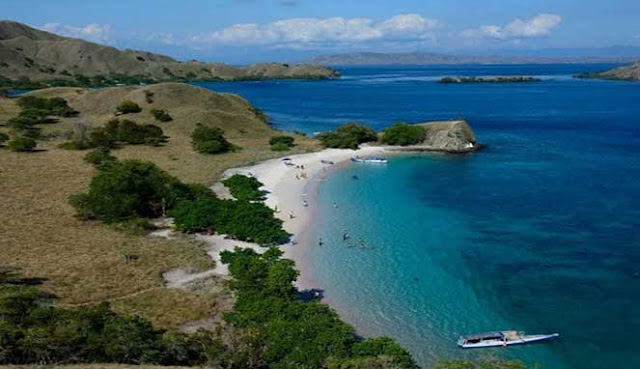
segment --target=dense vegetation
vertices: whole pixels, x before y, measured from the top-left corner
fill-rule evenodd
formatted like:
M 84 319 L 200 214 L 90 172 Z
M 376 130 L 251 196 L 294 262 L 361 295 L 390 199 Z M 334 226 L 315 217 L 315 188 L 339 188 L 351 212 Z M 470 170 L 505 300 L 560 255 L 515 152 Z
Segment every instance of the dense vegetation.
M 90 183 L 88 193 L 73 195 L 70 199 L 71 204 L 76 208 L 79 216 L 85 219 L 94 219 L 109 223 L 119 223 L 133 220 L 159 217 L 169 213 L 174 217 L 177 228 L 188 232 L 204 231 L 217 232 L 242 240 L 251 241 L 262 244 L 278 244 L 286 242 L 291 236 L 282 229 L 282 221 L 274 216 L 274 211 L 262 203 L 243 200 L 238 201 L 218 199 L 211 190 L 201 185 L 185 184 L 161 170 L 152 163 L 132 160 L 118 161 L 103 150 L 89 153 L 85 159 L 95 165 L 99 170 Z
M 232 196 L 237 200 L 254 201 L 259 201 L 264 199 L 263 193 L 259 189 L 264 185 L 255 178 L 238 174 L 232 176 L 222 181 L 222 182 L 230 191 Z
M 290 149 L 294 146 L 294 137 L 283 135 L 279 136 L 276 136 L 271 138 L 269 142 L 272 151 L 286 151 Z
M 138 104 L 134 102 L 129 100 L 125 100 L 116 107 L 116 109 L 119 113 L 124 114 L 138 113 L 142 111 L 142 109 Z
M 235 147 L 229 142 L 228 142 L 224 136 L 224 131 L 217 127 L 208 127 L 198 123 L 192 134 L 192 145 L 197 152 L 207 154 L 218 154 L 232 151 Z
M 144 144 L 156 146 L 167 141 L 167 136 L 165 136 L 161 128 L 155 125 L 151 124 L 140 125 L 130 120 L 125 120 L 114 119 L 106 123 L 104 128 L 99 128 L 92 133 L 92 137 L 95 137 L 96 132 L 100 132 L 97 136 L 105 135 L 112 144 L 107 144 L 111 147 L 113 143 L 122 143 L 134 145 Z M 96 146 L 98 146 L 96 141 Z
M 134 145 L 145 144 L 143 145 L 158 146 L 167 142 L 168 138 L 160 127 L 150 124 L 140 125 L 130 120 L 113 119 L 107 123 L 104 127 L 98 127 L 87 133 L 87 127 L 80 124 L 76 125 L 71 141 L 65 142 L 59 145 L 60 149 L 83 150 L 92 148 L 113 149 L 125 144 Z
M 168 122 L 174 120 L 171 116 L 166 110 L 162 109 L 151 109 L 150 112 L 154 119 L 160 122 Z
M 317 137 L 323 145 L 324 147 L 331 148 L 340 148 L 357 149 L 361 143 L 376 141 L 377 139 L 377 135 L 375 131 L 368 126 L 354 122 L 350 122 L 341 126 L 334 131 L 321 133 Z
M 55 297 L 39 289 L 40 280 L 35 278 L 19 278 L 13 269 L 0 266 L 0 364 L 37 364 L 108 363 L 207 366 L 232 369 L 301 368 L 327 368 L 332 369 L 363 368 L 388 368 L 407 369 L 415 367 L 410 356 L 391 339 L 381 338 L 358 341 L 350 327 L 341 321 L 329 307 L 316 301 L 301 301 L 292 283 L 298 277 L 292 261 L 280 259 L 281 252 L 273 247 L 261 256 L 249 249 L 223 253 L 223 262 L 228 263 L 234 280 L 230 284 L 239 296 L 234 311 L 223 318 L 227 324 L 215 331 L 198 331 L 194 335 L 155 329 L 150 322 L 140 317 L 123 315 L 113 312 L 107 303 L 73 309 L 64 309 L 51 306 L 51 302 Z
M 10 130 L 13 139 L 8 143 L 8 148 L 13 151 L 24 152 L 33 150 L 37 144 L 36 140 L 40 138 L 41 134 L 41 128 L 37 125 L 56 123 L 58 117 L 68 117 L 75 116 L 79 113 L 71 108 L 64 99 L 58 97 L 49 99 L 32 96 L 26 96 L 19 99 L 17 103 L 21 110 L 19 114 L 15 117 L 11 118 L 7 121 L 7 126 Z
M 233 312 L 226 315 L 225 320 L 238 328 L 252 331 L 256 340 L 256 352 L 260 354 L 260 359 L 270 368 L 370 368 L 381 367 L 402 369 L 415 367 L 410 355 L 391 339 L 381 338 L 358 341 L 352 328 L 340 320 L 339 316 L 330 308 L 316 300 L 302 301 L 293 283 L 298 277 L 293 261 L 281 258 L 282 252 L 274 247 L 261 255 L 250 249 L 236 249 L 234 253 L 226 251 L 222 255 L 222 262 L 229 265 L 229 269 L 233 279 L 229 284 L 236 293 L 237 299 Z M 386 366 L 379 365 L 385 362 Z
M 417 125 L 412 125 L 401 122 L 398 122 L 393 125 L 384 129 L 381 141 L 386 144 L 391 145 L 398 145 L 402 146 L 413 145 L 423 142 L 426 136 L 426 129 Z
M 71 202 L 77 210 L 80 217 L 87 219 L 95 219 L 110 223 L 118 222 L 136 218 L 150 218 L 162 216 L 166 210 L 172 209 L 182 200 L 192 200 L 211 191 L 202 185 L 190 185 L 184 184 L 174 177 L 161 170 L 153 163 L 133 160 L 119 161 L 107 158 L 109 165 L 105 165 L 104 155 L 101 160 L 87 159 L 96 162 L 99 170 L 90 182 L 89 191 L 84 194 L 72 195 Z
M 0 266 L 0 364 L 23 364 L 36 363 L 40 364 L 83 363 L 152 363 L 166 365 L 199 365 L 211 360 L 216 348 L 222 346 L 211 333 L 203 332 L 192 335 L 157 330 L 147 321 L 138 317 L 120 315 L 111 311 L 107 303 L 70 310 L 53 307 L 50 303 L 54 297 L 36 288 L 42 280 L 19 278 L 14 270 Z

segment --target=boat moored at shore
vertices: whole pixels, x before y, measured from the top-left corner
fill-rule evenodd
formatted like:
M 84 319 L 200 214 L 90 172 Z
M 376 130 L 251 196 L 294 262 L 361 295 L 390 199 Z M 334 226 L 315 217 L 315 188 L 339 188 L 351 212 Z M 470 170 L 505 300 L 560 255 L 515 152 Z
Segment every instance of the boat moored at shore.
M 464 336 L 460 337 L 457 343 L 461 348 L 480 348 L 518 345 L 535 342 L 539 342 L 554 339 L 560 335 L 557 333 L 549 334 L 527 335 L 523 332 L 519 331 L 496 331 Z
M 381 157 L 366 157 L 364 158 L 357 156 L 355 158 L 351 158 L 352 163 L 353 162 L 365 163 L 382 164 L 388 164 L 388 159 Z

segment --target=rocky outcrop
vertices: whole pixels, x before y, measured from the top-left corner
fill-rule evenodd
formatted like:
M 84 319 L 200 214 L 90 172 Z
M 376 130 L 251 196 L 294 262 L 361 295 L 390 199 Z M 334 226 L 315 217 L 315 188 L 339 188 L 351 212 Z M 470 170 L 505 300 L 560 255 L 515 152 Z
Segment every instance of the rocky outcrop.
M 465 120 L 455 120 L 453 121 L 442 121 L 419 123 L 418 125 L 425 128 L 426 133 L 425 140 L 421 143 L 416 145 L 393 148 L 397 150 L 412 151 L 436 151 L 454 153 L 465 153 L 475 151 L 483 147 L 477 141 L 474 132 Z
M 630 81 L 640 81 L 640 61 L 632 65 L 619 67 L 614 69 L 602 72 L 596 72 L 584 73 L 575 75 L 576 78 L 595 79 L 621 80 Z

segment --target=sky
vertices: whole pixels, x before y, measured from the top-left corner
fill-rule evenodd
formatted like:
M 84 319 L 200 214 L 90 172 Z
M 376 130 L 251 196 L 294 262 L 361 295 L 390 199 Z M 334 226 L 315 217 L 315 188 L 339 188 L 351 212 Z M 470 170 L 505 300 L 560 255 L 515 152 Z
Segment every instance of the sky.
M 262 61 L 296 61 L 316 55 L 363 51 L 394 52 L 432 52 L 462 54 L 525 54 L 541 50 L 587 49 L 617 46 L 640 46 L 640 0 L 344 0 L 90 0 L 0 0 L 0 18 L 23 22 L 35 27 L 66 36 L 81 38 L 121 48 L 132 48 L 164 53 L 182 60 L 193 59 L 239 63 Z

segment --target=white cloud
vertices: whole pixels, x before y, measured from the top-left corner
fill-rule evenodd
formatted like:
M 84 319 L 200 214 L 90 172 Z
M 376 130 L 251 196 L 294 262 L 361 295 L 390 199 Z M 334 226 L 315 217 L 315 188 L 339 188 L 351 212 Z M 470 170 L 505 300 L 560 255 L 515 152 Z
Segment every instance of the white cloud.
M 114 39 L 110 25 L 90 24 L 80 27 L 71 26 L 58 23 L 48 23 L 39 28 L 46 31 L 67 37 L 79 38 L 95 42 L 106 44 L 114 44 Z
M 196 36 L 191 38 L 191 43 L 202 46 L 206 45 L 210 46 L 257 45 L 279 47 L 306 48 L 355 44 L 373 41 L 410 41 L 434 38 L 434 32 L 440 25 L 439 21 L 425 18 L 417 14 L 401 14 L 385 20 L 378 22 L 368 18 L 346 18 L 338 17 L 321 19 L 317 18 L 296 18 L 281 20 L 265 24 L 236 24 L 203 36 Z
M 561 16 L 554 14 L 547 14 L 543 13 L 529 19 L 525 20 L 518 18 L 504 26 L 490 25 L 485 25 L 478 28 L 467 29 L 460 32 L 460 34 L 463 38 L 476 39 L 488 38 L 497 40 L 518 39 L 526 38 L 545 37 L 550 35 L 554 29 L 558 27 L 562 20 Z

